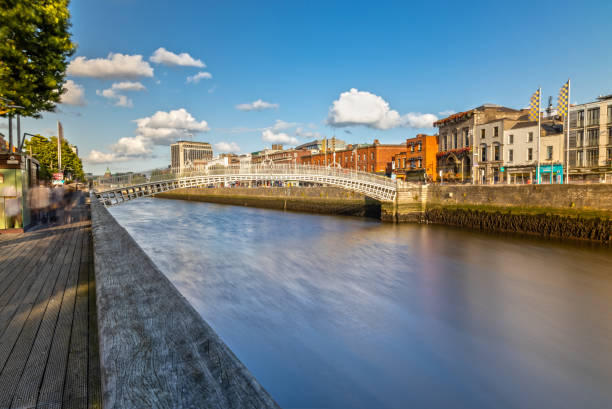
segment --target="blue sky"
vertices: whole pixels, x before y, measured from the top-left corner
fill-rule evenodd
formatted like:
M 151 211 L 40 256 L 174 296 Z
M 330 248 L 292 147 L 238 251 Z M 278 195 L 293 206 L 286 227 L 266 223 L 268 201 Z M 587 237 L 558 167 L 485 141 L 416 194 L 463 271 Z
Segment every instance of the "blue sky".
M 461 111 L 489 102 L 520 108 L 527 106 L 531 94 L 540 85 L 545 97 L 556 94 L 565 80 L 572 78 L 572 102 L 592 101 L 599 94 L 612 93 L 611 2 L 449 2 L 422 2 L 294 1 L 250 2 L 218 1 L 99 0 L 71 2 L 73 39 L 79 44 L 73 59 L 83 57 L 78 65 L 75 60 L 67 77 L 74 91 L 56 113 L 45 113 L 43 120 L 24 119 L 22 131 L 54 136 L 57 119 L 63 123 L 66 137 L 78 146 L 87 172 L 101 173 L 108 166 L 115 172 L 168 166 L 170 141 L 183 137 L 210 142 L 223 150 L 233 150 L 244 153 L 258 150 L 276 141 L 305 142 L 317 135 L 336 136 L 351 142 L 370 142 L 375 138 L 387 143 L 398 143 L 421 132 L 436 132 L 426 124 L 450 111 Z M 260 100 L 268 104 L 268 109 L 240 110 L 235 106 Z M 109 53 L 129 56 L 123 61 L 109 59 Z M 186 79 L 201 72 L 206 74 L 197 82 Z M 168 51 L 152 58 L 160 47 Z

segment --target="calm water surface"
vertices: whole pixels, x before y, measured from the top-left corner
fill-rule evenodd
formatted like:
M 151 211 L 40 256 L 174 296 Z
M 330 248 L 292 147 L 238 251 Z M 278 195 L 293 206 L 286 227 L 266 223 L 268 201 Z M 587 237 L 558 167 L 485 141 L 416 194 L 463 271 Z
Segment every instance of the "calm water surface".
M 612 252 L 608 249 L 573 246 L 516 237 L 502 237 L 431 226 L 381 224 L 377 221 L 158 199 L 141 199 L 110 209 L 114 215 L 272 395 L 284 408 L 612 408 Z

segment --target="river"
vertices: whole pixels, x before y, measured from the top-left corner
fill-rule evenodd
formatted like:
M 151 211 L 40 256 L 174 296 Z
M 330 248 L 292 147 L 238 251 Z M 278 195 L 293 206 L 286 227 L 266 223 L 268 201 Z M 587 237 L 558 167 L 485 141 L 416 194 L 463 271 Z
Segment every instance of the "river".
M 317 215 L 161 199 L 137 199 L 109 210 L 283 408 L 612 408 L 612 251 L 607 248 L 480 233 L 436 226 L 382 224 L 375 220 Z

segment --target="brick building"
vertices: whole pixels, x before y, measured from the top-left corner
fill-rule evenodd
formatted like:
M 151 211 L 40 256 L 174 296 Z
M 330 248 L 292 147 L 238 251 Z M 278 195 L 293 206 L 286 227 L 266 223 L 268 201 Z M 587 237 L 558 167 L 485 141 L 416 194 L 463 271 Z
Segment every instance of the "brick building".
M 395 155 L 392 160 L 393 171 L 398 179 L 409 181 L 437 181 L 437 172 L 436 168 L 437 162 L 438 142 L 437 135 L 418 134 L 415 138 L 406 139 L 406 150 Z
M 252 154 L 251 162 L 253 165 L 270 164 L 278 165 L 285 164 L 300 164 L 300 158 L 306 155 L 310 155 L 310 151 L 306 150 L 290 149 L 283 150 L 283 145 L 272 145 L 272 149 L 266 149 Z
M 300 163 L 308 165 L 329 166 L 334 166 L 373 173 L 384 174 L 390 175 L 393 156 L 406 150 L 406 144 L 381 144 L 378 140 L 374 140 L 372 144 L 347 145 L 346 149 L 333 152 L 321 153 L 310 153 L 300 158 Z

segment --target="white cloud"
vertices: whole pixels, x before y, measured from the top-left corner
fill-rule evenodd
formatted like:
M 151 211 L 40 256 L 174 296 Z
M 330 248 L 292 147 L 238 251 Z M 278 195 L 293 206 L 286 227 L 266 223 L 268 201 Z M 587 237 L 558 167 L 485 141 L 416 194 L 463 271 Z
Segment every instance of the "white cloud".
M 64 85 L 64 91 L 61 96 L 60 103 L 68 105 L 85 106 L 86 102 L 84 98 L 85 92 L 83 86 L 78 84 L 71 80 L 67 80 Z
M 397 111 L 390 109 L 389 104 L 381 97 L 366 91 L 359 91 L 354 88 L 349 91 L 342 93 L 330 108 L 327 123 L 333 126 L 340 127 L 361 125 L 376 129 L 385 130 L 398 127 L 408 127 L 419 128 L 432 126 L 437 117 L 432 114 L 411 113 L 401 116 Z
M 292 128 L 299 125 L 298 123 L 287 122 L 282 120 L 281 120 L 276 119 L 275 124 L 270 128 L 275 132 L 285 130 Z
M 117 92 L 118 91 L 142 91 L 147 90 L 145 86 L 139 82 L 124 81 L 112 84 L 111 88 L 103 90 L 102 91 L 98 90 L 96 92 L 97 95 L 100 95 L 108 99 L 115 99 L 115 106 L 126 107 L 130 108 L 133 107 L 133 101 L 126 96 Z
M 102 58 L 88 59 L 82 56 L 76 58 L 68 64 L 67 74 L 74 76 L 98 78 L 104 79 L 115 78 L 121 78 L 152 77 L 154 72 L 148 62 L 144 61 L 141 55 L 126 55 L 118 53 L 109 53 L 108 58 Z
M 234 142 L 219 142 L 214 145 L 214 146 L 217 151 L 226 152 L 233 152 L 235 153 L 240 151 L 240 149 L 239 145 Z
M 236 109 L 244 111 L 259 111 L 267 109 L 278 109 L 280 104 L 266 102 L 260 99 L 259 99 L 251 103 L 247 103 L 241 104 L 236 105 Z
M 298 145 L 298 139 L 285 133 L 281 132 L 275 132 L 271 129 L 265 129 L 262 133 L 262 140 L 266 142 L 275 143 L 281 143 L 291 145 Z
M 301 137 L 308 138 L 314 138 L 316 139 L 321 138 L 321 134 L 319 132 L 313 131 L 304 130 L 302 127 L 297 127 L 295 130 L 296 135 Z
M 183 66 L 198 67 L 203 68 L 207 66 L 200 60 L 198 58 L 197 60 L 192 57 L 187 53 L 183 53 L 177 54 L 169 51 L 162 47 L 158 48 L 149 59 L 151 62 L 158 63 L 170 66 Z
M 151 155 L 155 145 L 168 146 L 178 139 L 185 139 L 191 137 L 193 133 L 207 132 L 209 128 L 206 121 L 198 121 L 188 112 L 184 108 L 168 111 L 170 112 L 159 111 L 149 117 L 141 118 L 134 121 L 137 125 L 134 136 L 121 138 L 114 144 L 110 146 L 111 153 L 106 153 L 94 150 L 90 154 L 87 160 L 92 163 L 118 162 L 136 158 L 144 158 Z
M 211 79 L 213 75 L 208 72 L 198 72 L 198 73 L 192 76 L 188 76 L 186 82 L 189 83 L 198 83 L 203 79 Z
M 126 157 L 120 157 L 113 153 L 106 153 L 96 150 L 92 150 L 89 154 L 85 159 L 86 162 L 92 164 L 99 164 L 115 162 L 120 162 L 130 160 Z

